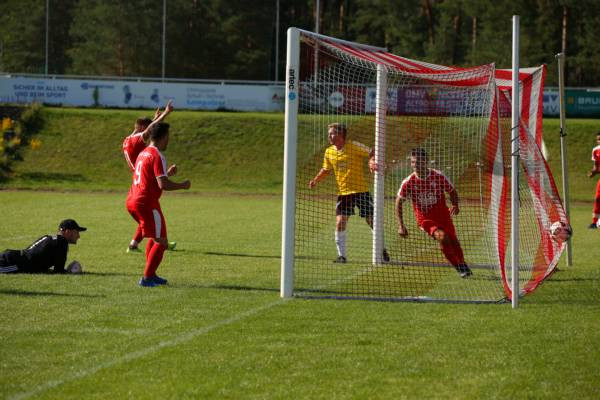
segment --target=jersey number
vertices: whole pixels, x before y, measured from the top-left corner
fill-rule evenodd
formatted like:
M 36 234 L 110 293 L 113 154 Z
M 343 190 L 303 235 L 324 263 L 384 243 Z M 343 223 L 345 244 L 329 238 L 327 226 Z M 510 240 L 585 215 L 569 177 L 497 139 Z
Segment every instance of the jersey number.
M 138 185 L 140 183 L 141 179 L 141 168 L 142 164 L 143 163 L 139 162 L 136 164 L 135 171 L 135 175 L 134 182 L 133 180 L 134 185 Z

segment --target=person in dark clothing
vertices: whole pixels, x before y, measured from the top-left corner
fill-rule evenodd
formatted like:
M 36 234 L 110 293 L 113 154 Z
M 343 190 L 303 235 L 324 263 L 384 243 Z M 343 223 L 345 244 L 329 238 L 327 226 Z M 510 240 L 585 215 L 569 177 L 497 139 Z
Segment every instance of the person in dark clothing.
M 80 265 L 76 262 L 71 263 L 66 270 L 65 267 L 68 249 L 68 244 L 76 244 L 80 236 L 80 232 L 86 230 L 87 228 L 79 226 L 75 220 L 71 219 L 65 219 L 59 225 L 59 229 L 56 235 L 45 235 L 41 237 L 34 242 L 27 248 L 23 250 L 14 250 L 8 249 L 0 254 L 0 273 L 56 273 L 75 272 L 75 269 L 71 270 L 73 264 L 77 263 L 80 269 Z

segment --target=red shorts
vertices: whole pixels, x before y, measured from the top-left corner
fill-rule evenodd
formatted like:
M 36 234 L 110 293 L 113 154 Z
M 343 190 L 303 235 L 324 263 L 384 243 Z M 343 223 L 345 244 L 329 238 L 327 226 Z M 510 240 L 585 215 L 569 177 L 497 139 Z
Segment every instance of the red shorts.
M 133 204 L 127 203 L 127 209 L 134 220 L 139 223 L 140 227 L 141 227 L 143 236 L 147 238 L 167 238 L 167 233 L 166 223 L 160 207 L 160 206 L 153 207 L 138 205 L 140 204 Z
M 440 220 L 436 221 L 429 219 L 423 219 L 419 224 L 420 228 L 432 237 L 434 233 L 437 229 L 443 230 L 447 234 L 452 237 L 456 237 L 456 234 L 454 226 L 451 220 Z

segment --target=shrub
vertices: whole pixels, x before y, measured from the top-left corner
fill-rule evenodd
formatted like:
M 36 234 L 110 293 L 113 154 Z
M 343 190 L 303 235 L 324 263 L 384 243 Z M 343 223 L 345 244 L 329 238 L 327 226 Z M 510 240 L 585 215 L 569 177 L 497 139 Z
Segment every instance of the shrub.
M 42 108 L 40 104 L 35 103 L 26 107 L 21 113 L 18 120 L 14 120 L 9 117 L 3 117 L 1 121 L 0 154 L 0 180 L 6 179 L 12 170 L 11 166 L 14 161 L 23 161 L 22 149 L 30 144 L 33 149 L 38 149 L 41 145 L 41 140 L 31 137 L 41 129 L 43 125 Z

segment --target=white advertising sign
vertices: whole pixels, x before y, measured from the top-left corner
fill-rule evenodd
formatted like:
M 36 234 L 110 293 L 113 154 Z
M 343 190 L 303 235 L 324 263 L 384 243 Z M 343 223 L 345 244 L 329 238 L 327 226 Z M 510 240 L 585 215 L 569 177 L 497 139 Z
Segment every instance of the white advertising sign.
M 0 102 L 13 103 L 27 103 L 36 102 L 74 106 L 97 106 L 127 108 L 154 108 L 164 105 L 167 100 L 172 100 L 175 107 L 181 109 L 195 109 L 212 110 L 223 109 L 241 111 L 282 111 L 284 104 L 284 87 L 271 85 L 173 83 L 107 80 L 92 80 L 20 77 L 0 77 Z

